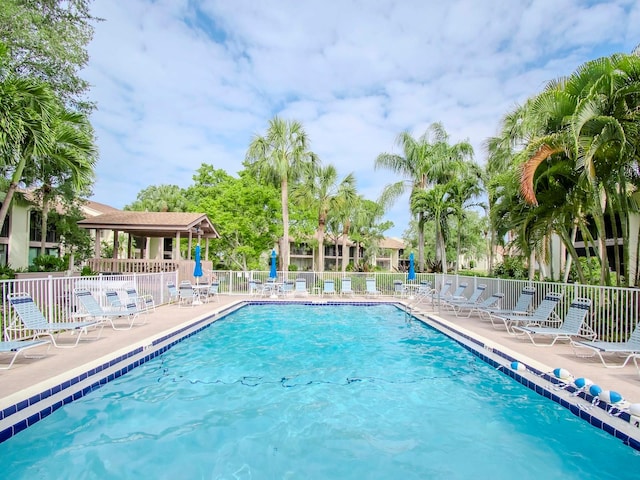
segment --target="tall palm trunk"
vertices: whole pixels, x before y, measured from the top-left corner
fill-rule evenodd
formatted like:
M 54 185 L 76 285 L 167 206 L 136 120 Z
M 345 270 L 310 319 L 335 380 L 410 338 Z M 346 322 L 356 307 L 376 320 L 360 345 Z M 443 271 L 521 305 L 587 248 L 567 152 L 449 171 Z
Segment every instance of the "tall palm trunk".
M 346 221 L 344 224 L 342 238 L 342 272 L 345 273 L 349 262 L 349 248 L 347 244 L 347 239 L 350 228 L 350 222 Z
M 424 212 L 420 211 L 418 214 L 418 268 L 420 272 L 425 272 L 425 261 L 424 248 L 425 244 L 424 225 L 425 225 Z
M 281 182 L 282 217 L 283 221 L 283 233 L 280 257 L 280 262 L 282 271 L 287 274 L 289 267 L 289 221 L 288 198 L 288 182 L 286 177 L 284 177 Z
M 321 216 L 317 230 L 318 242 L 317 270 L 317 272 L 324 272 L 324 243 L 325 227 L 325 223 L 326 219 Z
M 18 185 L 22 177 L 23 172 L 26 165 L 26 158 L 23 156 L 17 164 L 16 168 L 12 176 L 11 180 L 7 189 L 5 197 L 0 207 L 0 226 L 3 225 L 5 220 L 8 213 L 9 207 Z

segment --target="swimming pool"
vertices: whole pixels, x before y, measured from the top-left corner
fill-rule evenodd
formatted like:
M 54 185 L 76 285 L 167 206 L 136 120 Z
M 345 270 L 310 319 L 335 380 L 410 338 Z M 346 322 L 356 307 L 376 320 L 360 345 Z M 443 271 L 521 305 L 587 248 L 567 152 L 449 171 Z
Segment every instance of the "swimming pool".
M 73 403 L 63 407 L 0 446 L 4 477 L 11 478 L 354 478 L 599 478 L 636 478 L 640 459 L 638 453 L 492 368 L 456 342 L 412 318 L 393 306 L 262 305 L 245 307 L 178 344 L 168 352 Z

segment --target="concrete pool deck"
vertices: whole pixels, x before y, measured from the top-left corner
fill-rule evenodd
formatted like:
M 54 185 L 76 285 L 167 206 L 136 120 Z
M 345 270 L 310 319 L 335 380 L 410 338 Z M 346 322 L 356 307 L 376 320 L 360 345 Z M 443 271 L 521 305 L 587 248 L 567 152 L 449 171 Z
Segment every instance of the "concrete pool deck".
M 173 332 L 200 319 L 206 318 L 245 300 L 262 300 L 254 297 L 220 295 L 218 300 L 191 307 L 179 308 L 176 304 L 157 307 L 155 311 L 146 315 L 148 322 L 143 325 L 136 325 L 129 331 L 115 331 L 109 325 L 105 326 L 99 339 L 83 341 L 75 348 L 67 349 L 39 347 L 26 351 L 27 355 L 45 354 L 45 358 L 26 358 L 21 354 L 9 370 L 0 370 L 0 410 L 24 400 L 54 384 L 59 384 L 98 363 L 107 361 L 121 353 L 146 345 L 168 333 Z M 606 390 L 615 390 L 631 403 L 640 403 L 640 375 L 633 361 L 623 368 L 612 369 L 604 367 L 597 356 L 590 358 L 578 358 L 567 343 L 558 343 L 552 347 L 536 347 L 526 338 L 513 337 L 503 330 L 494 329 L 489 321 L 479 320 L 476 315 L 469 318 L 457 318 L 448 312 L 440 312 L 425 306 L 419 316 L 430 316 L 489 345 L 496 345 L 499 350 L 544 372 L 551 372 L 554 368 L 563 367 L 577 377 L 587 377 Z M 396 303 L 400 301 L 391 297 L 372 299 L 356 295 L 344 302 L 382 301 Z M 324 301 L 315 295 L 286 301 Z

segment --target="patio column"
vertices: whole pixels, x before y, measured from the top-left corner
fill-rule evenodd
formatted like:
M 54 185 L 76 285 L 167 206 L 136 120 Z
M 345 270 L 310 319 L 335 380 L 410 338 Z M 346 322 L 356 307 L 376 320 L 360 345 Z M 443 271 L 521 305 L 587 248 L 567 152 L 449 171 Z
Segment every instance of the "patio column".
M 180 260 L 180 232 L 178 231 L 177 230 L 174 244 L 173 255 L 173 260 Z
M 117 260 L 118 256 L 119 242 L 118 238 L 119 232 L 118 230 L 114 230 L 113 247 L 113 251 L 112 258 Z
M 100 258 L 101 254 L 101 234 L 102 230 L 98 229 L 95 230 L 94 245 L 94 257 L 96 258 Z

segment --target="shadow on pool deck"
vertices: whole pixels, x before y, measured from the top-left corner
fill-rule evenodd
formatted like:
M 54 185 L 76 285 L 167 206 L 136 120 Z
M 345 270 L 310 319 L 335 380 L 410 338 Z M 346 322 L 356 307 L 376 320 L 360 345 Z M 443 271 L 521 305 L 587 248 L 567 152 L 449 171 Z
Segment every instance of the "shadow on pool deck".
M 155 312 L 150 313 L 147 324 L 133 327 L 130 331 L 115 331 L 106 325 L 100 339 L 83 341 L 74 349 L 66 349 L 39 347 L 28 351 L 29 356 L 46 352 L 46 358 L 28 359 L 21 355 L 10 370 L 0 370 L 0 410 L 43 390 L 45 385 L 57 384 L 86 370 L 89 363 L 99 361 L 107 361 L 119 352 L 126 352 L 137 346 L 144 345 L 168 332 L 197 320 L 207 317 L 231 305 L 247 300 L 256 300 L 249 297 L 220 295 L 219 300 L 192 307 L 180 308 L 175 304 L 158 307 Z M 494 329 L 488 321 L 480 320 L 476 317 L 458 318 L 446 312 L 440 313 L 425 308 L 425 313 L 443 320 L 485 343 L 496 343 L 500 350 L 527 364 L 538 367 L 542 371 L 549 372 L 558 367 L 564 367 L 576 377 L 588 377 L 605 390 L 614 390 L 622 394 L 624 398 L 633 403 L 640 402 L 640 376 L 633 362 L 621 369 L 606 369 L 597 358 L 577 358 L 570 346 L 565 343 L 557 344 L 551 348 L 537 347 L 527 340 L 510 336 L 505 331 Z M 343 301 L 371 301 L 398 302 L 393 297 L 382 297 L 374 300 L 357 296 Z M 293 300 L 308 301 L 323 301 L 316 297 L 311 296 Z M 329 300 L 343 300 L 338 298 Z

